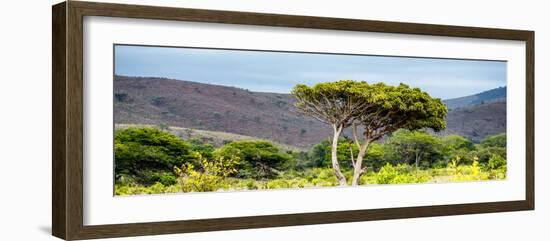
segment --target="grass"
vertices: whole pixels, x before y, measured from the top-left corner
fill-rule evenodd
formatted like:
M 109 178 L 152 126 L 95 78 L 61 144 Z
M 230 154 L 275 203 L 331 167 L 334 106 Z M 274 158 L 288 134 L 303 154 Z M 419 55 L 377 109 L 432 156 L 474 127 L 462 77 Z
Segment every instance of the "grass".
M 382 168 L 377 172 L 371 171 L 366 172 L 361 178 L 361 185 L 409 184 L 420 183 L 440 183 L 472 181 L 497 180 L 501 180 L 506 178 L 506 170 L 502 169 L 492 170 L 481 167 L 476 163 L 471 165 L 447 166 L 449 167 L 425 169 L 421 170 L 407 165 L 399 165 L 393 166 L 388 164 Z M 216 191 L 221 192 L 236 191 L 299 188 L 332 187 L 338 186 L 338 182 L 331 168 L 314 168 L 301 171 L 295 171 L 280 174 L 277 178 L 260 180 L 229 177 L 224 179 L 219 185 Z M 118 182 L 115 186 L 116 195 L 156 194 L 169 193 L 183 193 L 182 189 L 180 184 L 170 185 L 165 185 L 158 183 L 148 186 L 144 186 L 131 183 L 122 184 Z M 351 171 L 346 171 L 345 174 L 351 181 Z

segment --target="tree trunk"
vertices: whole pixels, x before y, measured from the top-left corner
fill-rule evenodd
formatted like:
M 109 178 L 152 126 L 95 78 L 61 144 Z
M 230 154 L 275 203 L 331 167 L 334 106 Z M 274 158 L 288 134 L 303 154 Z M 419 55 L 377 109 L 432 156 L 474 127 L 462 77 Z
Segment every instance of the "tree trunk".
M 340 168 L 337 157 L 337 152 L 338 140 L 343 128 L 340 124 L 340 126 L 333 125 L 333 138 L 331 148 L 331 153 L 332 167 L 337 178 L 340 186 L 346 186 L 347 182 L 345 177 L 341 171 Z
M 362 167 L 362 162 L 370 144 L 370 140 L 367 139 L 360 147 L 360 149 L 354 165 L 354 170 L 352 182 L 352 186 L 356 186 L 359 185 L 360 178 L 364 171 Z
M 417 151 L 415 154 L 415 165 L 418 170 L 419 165 L 419 161 L 421 154 L 421 152 Z

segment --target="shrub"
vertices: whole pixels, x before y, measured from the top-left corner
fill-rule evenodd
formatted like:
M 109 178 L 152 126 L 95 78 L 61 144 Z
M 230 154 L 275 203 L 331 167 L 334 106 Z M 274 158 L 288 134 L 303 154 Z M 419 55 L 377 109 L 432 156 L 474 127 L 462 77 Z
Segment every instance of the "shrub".
M 375 180 L 377 184 L 396 184 L 419 183 L 423 183 L 428 181 L 432 178 L 425 172 L 416 170 L 416 169 L 408 165 L 404 164 L 400 164 L 395 167 L 388 163 L 383 167 L 381 168 L 379 172 L 375 174 L 374 180 Z
M 506 137 L 506 133 L 500 133 L 502 134 L 492 135 L 494 136 L 489 136 L 485 138 L 481 141 L 481 146 L 484 147 L 497 147 L 506 148 L 506 142 L 507 144 Z
M 474 153 L 475 156 L 479 157 L 478 161 L 482 164 L 487 164 L 488 162 L 492 157 L 496 155 L 501 157 L 504 159 L 508 158 L 507 157 L 506 148 L 500 147 L 481 147 L 476 151 Z
M 151 103 L 156 106 L 160 106 L 164 105 L 168 102 L 167 98 L 160 96 L 156 96 L 151 99 Z
M 171 133 L 148 127 L 143 128 L 132 127 L 115 131 L 115 171 L 117 178 L 123 174 L 132 176 L 139 178 L 142 174 L 150 172 L 171 172 L 174 165 L 178 166 L 185 162 L 195 162 L 191 154 L 191 146 L 186 142 Z
M 443 167 L 447 166 L 449 159 L 459 157 L 462 164 L 472 164 L 474 155 L 472 155 L 472 151 L 476 149 L 474 145 L 470 140 L 458 135 L 450 135 L 441 138 L 443 145 L 443 152 L 445 157 L 440 160 L 436 161 L 432 166 L 437 167 Z
M 488 168 L 493 170 L 500 169 L 506 169 L 506 165 L 507 163 L 505 159 L 498 155 L 493 155 L 489 160 L 487 166 Z
M 211 144 L 205 143 L 198 139 L 194 138 L 189 140 L 190 146 L 191 144 L 191 149 L 192 151 L 200 153 L 202 156 L 203 157 L 207 159 L 213 159 L 213 153 L 215 149 L 213 145 Z
M 156 172 L 148 175 L 148 182 L 151 183 L 160 183 L 166 186 L 168 186 L 173 185 L 177 183 L 177 180 L 174 174 L 173 173 L 165 172 Z
M 483 172 L 479 166 L 479 162 L 475 159 L 472 164 L 473 165 L 458 165 L 454 164 L 449 166 L 452 170 L 451 172 L 453 175 L 451 179 L 453 181 L 468 181 L 485 180 L 489 180 L 490 176 L 487 172 Z
M 229 160 L 222 157 L 218 159 L 210 161 L 204 158 L 200 154 L 196 153 L 197 157 L 201 165 L 199 169 L 196 169 L 194 165 L 190 163 L 185 163 L 179 168 L 174 166 L 174 172 L 179 176 L 178 180 L 182 190 L 185 192 L 199 192 L 214 191 L 225 187 L 224 182 L 225 178 L 233 174 L 237 171 L 235 167 L 239 162 L 239 157 L 231 157 Z
M 126 102 L 128 99 L 128 94 L 124 92 L 118 92 L 114 94 L 115 98 L 118 102 Z
M 292 156 L 282 152 L 274 145 L 270 142 L 266 141 L 236 141 L 227 144 L 220 148 L 214 151 L 214 158 L 228 158 L 237 157 L 241 161 L 237 168 L 239 171 L 237 174 L 238 177 L 254 178 L 262 179 L 260 178 L 272 178 L 280 171 L 292 164 Z

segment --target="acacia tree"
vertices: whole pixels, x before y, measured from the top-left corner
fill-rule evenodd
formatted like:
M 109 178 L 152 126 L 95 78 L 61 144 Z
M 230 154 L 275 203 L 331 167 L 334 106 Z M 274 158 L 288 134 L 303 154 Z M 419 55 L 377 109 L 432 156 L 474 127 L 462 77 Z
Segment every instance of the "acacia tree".
M 347 185 L 347 181 L 340 168 L 337 155 L 338 140 L 343 130 L 350 126 L 356 116 L 361 113 L 370 106 L 369 102 L 364 101 L 364 88 L 369 85 L 364 82 L 360 82 L 348 80 L 342 80 L 334 82 L 319 83 L 311 87 L 301 84 L 296 85 L 292 91 L 296 99 L 295 108 L 300 112 L 316 119 L 331 126 L 333 131 L 333 136 L 331 144 L 331 161 L 334 172 L 341 186 Z
M 292 92 L 297 100 L 295 105 L 300 112 L 313 117 L 320 121 L 331 125 L 333 129 L 333 136 L 331 150 L 332 166 L 340 185 L 347 185 L 346 179 L 340 169 L 337 158 L 337 151 L 338 139 L 343 129 L 352 126 L 355 143 L 359 150 L 356 160 L 351 160 L 354 171 L 352 179 L 352 185 L 358 185 L 361 176 L 365 171 L 362 162 L 370 144 L 388 134 L 400 128 L 410 129 L 431 128 L 437 131 L 445 128 L 445 118 L 447 109 L 440 99 L 433 98 L 426 93 L 417 88 L 411 88 L 407 85 L 391 86 L 380 83 L 371 85 L 363 81 L 342 80 L 337 82 L 320 83 L 310 87 L 303 85 L 297 85 Z M 363 128 L 362 139 L 358 136 L 357 129 L 358 124 Z
M 359 149 L 356 160 L 352 162 L 354 169 L 352 181 L 352 185 L 358 185 L 361 176 L 366 170 L 362 166 L 362 162 L 370 144 L 388 134 L 402 128 L 410 130 L 414 130 L 424 128 L 432 128 L 435 132 L 445 128 L 445 117 L 447 113 L 447 109 L 440 99 L 432 97 L 418 88 L 411 88 L 403 83 L 398 86 L 391 86 L 380 83 L 369 85 L 366 92 L 363 92 L 363 101 L 368 103 L 369 107 L 363 110 L 355 116 L 352 126 L 355 142 Z M 359 139 L 357 132 L 357 125 L 363 127 L 362 140 Z

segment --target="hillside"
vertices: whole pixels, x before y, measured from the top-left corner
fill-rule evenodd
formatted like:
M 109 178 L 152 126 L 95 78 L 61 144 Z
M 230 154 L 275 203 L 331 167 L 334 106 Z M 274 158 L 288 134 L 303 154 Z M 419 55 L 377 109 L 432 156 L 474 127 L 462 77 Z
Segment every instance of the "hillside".
M 330 135 L 329 129 L 323 124 L 313 119 L 301 116 L 294 112 L 292 104 L 294 100 L 292 96 L 287 94 L 259 93 L 232 87 L 219 86 L 186 81 L 157 78 L 138 78 L 117 76 L 115 80 L 115 123 L 128 124 L 159 124 L 205 130 L 226 132 L 272 140 L 282 143 L 302 147 L 306 147 Z
M 500 133 L 506 131 L 506 101 L 499 101 L 486 104 L 474 105 L 462 108 L 453 109 L 449 111 L 446 119 L 448 128 L 441 132 L 440 135 L 457 134 L 467 137 L 475 142 L 479 142 L 486 136 Z
M 288 94 L 253 92 L 244 89 L 186 81 L 161 78 L 151 78 L 116 76 L 115 80 L 114 107 L 116 124 L 143 124 L 162 125 L 218 132 L 224 132 L 264 139 L 269 139 L 282 144 L 303 148 L 307 147 L 331 136 L 330 128 L 324 124 L 311 118 L 297 114 L 293 106 L 294 98 Z M 501 101 L 493 103 L 476 105 L 474 101 L 462 101 L 466 103 L 474 103 L 467 107 L 450 110 L 447 119 L 447 129 L 442 134 L 457 133 L 478 141 L 487 135 L 499 133 L 505 131 L 506 123 L 506 103 Z
M 444 104 L 445 103 L 449 109 L 453 109 L 465 107 L 475 105 L 491 103 L 496 102 L 501 102 L 506 100 L 506 87 L 500 87 L 486 91 L 476 94 L 452 99 L 444 100 Z

